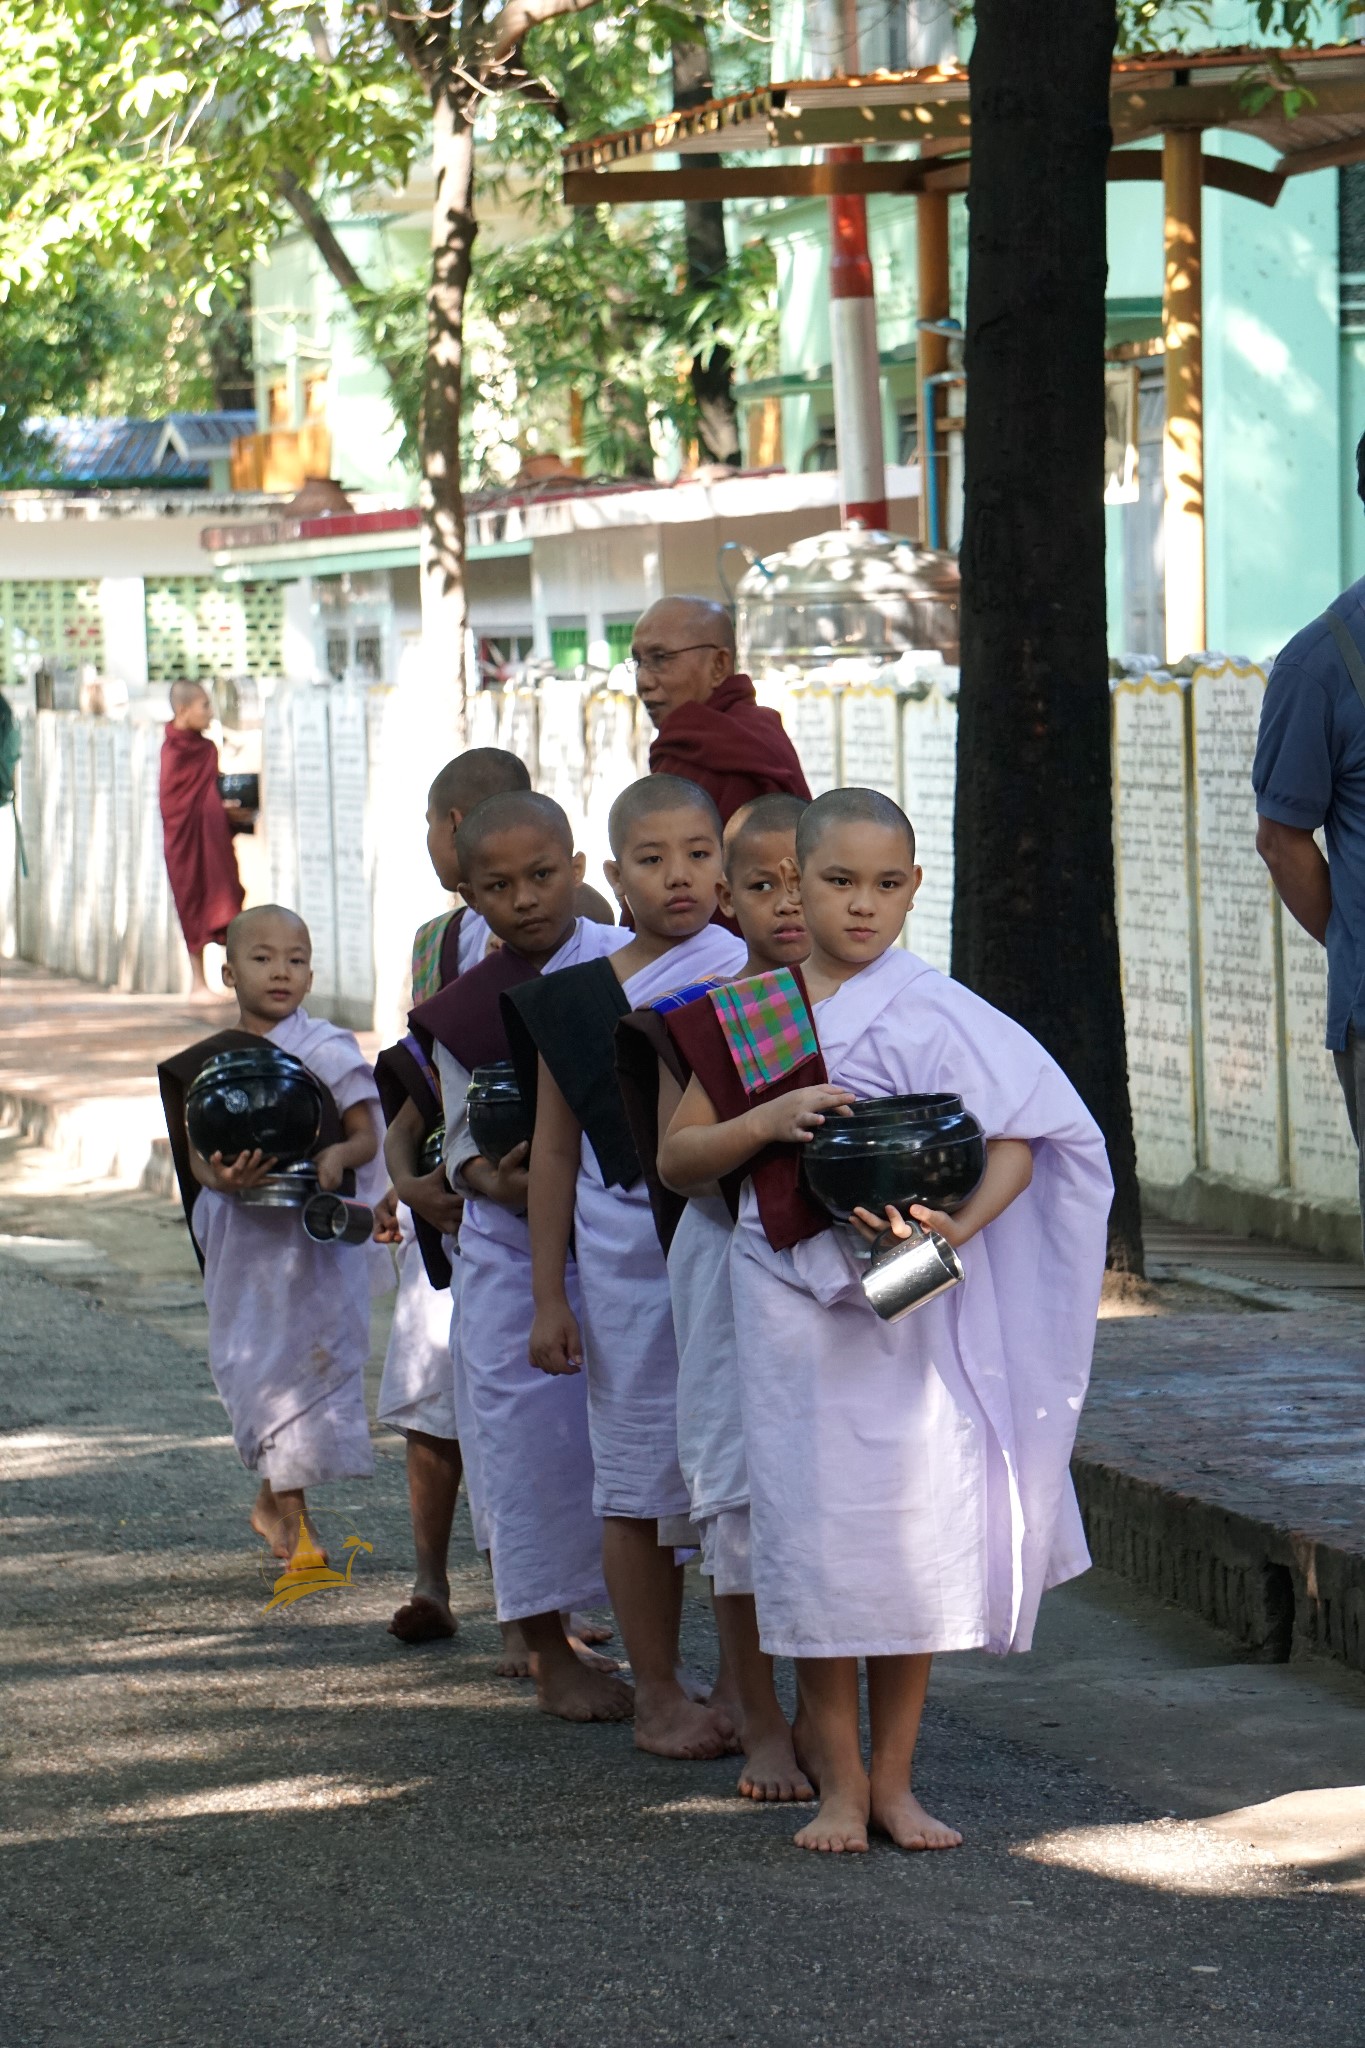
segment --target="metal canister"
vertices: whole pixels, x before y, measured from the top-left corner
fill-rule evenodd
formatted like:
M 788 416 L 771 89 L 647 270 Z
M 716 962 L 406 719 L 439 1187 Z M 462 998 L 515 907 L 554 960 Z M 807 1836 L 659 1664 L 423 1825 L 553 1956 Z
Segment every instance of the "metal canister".
M 866 1299 L 883 1321 L 896 1322 L 939 1295 L 961 1284 L 966 1275 L 956 1251 L 938 1232 L 928 1231 L 911 1219 L 911 1235 L 903 1239 L 888 1229 L 877 1241 L 861 1283 Z
M 374 1212 L 369 1206 L 327 1191 L 319 1191 L 312 1195 L 302 1208 L 302 1222 L 306 1234 L 316 1242 L 327 1244 L 356 1245 L 368 1242 L 374 1233 Z

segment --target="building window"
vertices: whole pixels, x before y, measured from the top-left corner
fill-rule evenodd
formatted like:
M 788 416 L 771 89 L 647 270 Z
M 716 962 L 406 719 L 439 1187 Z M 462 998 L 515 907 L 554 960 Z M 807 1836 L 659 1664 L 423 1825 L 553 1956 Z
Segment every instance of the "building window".
M 348 635 L 344 629 L 329 629 L 325 639 L 325 656 L 327 671 L 333 681 L 340 682 L 345 679 L 348 665 Z
M 835 421 L 831 418 L 818 421 L 815 439 L 807 449 L 801 464 L 803 473 L 830 471 L 839 468 Z
M 530 631 L 524 633 L 502 634 L 480 637 L 476 645 L 480 688 L 499 688 L 514 683 L 532 655 L 534 640 Z
M 588 645 L 586 620 L 551 623 L 550 634 L 551 652 L 555 673 L 569 675 L 586 666 Z
M 609 665 L 613 666 L 629 658 L 635 622 L 633 618 L 620 618 L 606 621 L 605 634 L 609 657 Z

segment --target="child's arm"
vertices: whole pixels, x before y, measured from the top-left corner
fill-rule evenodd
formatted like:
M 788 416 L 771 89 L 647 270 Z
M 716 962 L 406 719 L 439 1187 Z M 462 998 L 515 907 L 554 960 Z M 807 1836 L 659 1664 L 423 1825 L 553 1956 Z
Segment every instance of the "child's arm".
M 953 1214 L 936 1211 L 923 1204 L 912 1205 L 910 1214 L 922 1227 L 932 1230 L 958 1248 L 997 1218 L 1030 1185 L 1033 1171 L 1032 1149 L 1025 1140 L 998 1139 L 987 1142 L 987 1167 L 981 1183 L 967 1202 Z M 910 1236 L 910 1227 L 899 1213 L 889 1206 L 883 1221 L 866 1209 L 854 1210 L 852 1221 L 865 1240 L 873 1243 L 889 1229 L 900 1239 Z
M 338 1143 L 324 1148 L 314 1156 L 319 1188 L 325 1191 L 335 1191 L 340 1185 L 345 1170 L 364 1166 L 374 1160 L 380 1150 L 380 1135 L 370 1102 L 360 1102 L 342 1112 L 343 1139 Z
M 405 1100 L 386 1132 L 384 1143 L 385 1158 L 397 1198 L 441 1233 L 452 1236 L 458 1233 L 463 1205 L 450 1189 L 442 1165 L 425 1175 L 419 1171 L 423 1129 L 421 1114 L 410 1100 Z
M 190 1145 L 189 1158 L 192 1173 L 201 1186 L 218 1193 L 234 1195 L 261 1184 L 278 1163 L 274 1157 L 267 1157 L 259 1150 L 239 1154 L 226 1163 L 221 1152 L 216 1152 L 207 1160 Z
M 578 1372 L 582 1364 L 581 1334 L 566 1295 L 565 1276 L 573 1225 L 577 1179 L 580 1165 L 582 1134 L 580 1126 L 542 1057 L 538 1068 L 537 1105 L 528 1185 L 528 1215 L 532 1260 L 532 1285 L 535 1313 L 529 1344 L 529 1361 L 543 1371 L 560 1374 Z
M 694 1074 L 659 1149 L 659 1174 L 665 1185 L 678 1195 L 693 1196 L 743 1166 L 770 1143 L 808 1143 L 824 1120 L 824 1112 L 833 1112 L 856 1099 L 851 1091 L 827 1083 L 803 1089 L 760 1103 L 732 1120 L 719 1122 L 714 1105 Z
M 520 1215 L 527 1209 L 529 1172 L 527 1164 L 528 1144 L 523 1142 L 504 1155 L 496 1167 L 480 1154 L 466 1160 L 458 1171 L 458 1177 L 474 1195 L 507 1208 Z

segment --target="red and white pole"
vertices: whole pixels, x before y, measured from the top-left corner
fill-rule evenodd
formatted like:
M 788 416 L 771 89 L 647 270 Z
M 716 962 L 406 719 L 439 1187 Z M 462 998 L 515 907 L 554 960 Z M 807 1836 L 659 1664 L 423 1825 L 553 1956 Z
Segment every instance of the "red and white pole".
M 829 199 L 831 239 L 830 319 L 836 438 L 841 475 L 841 518 L 843 527 L 884 530 L 888 524 L 875 293 L 868 241 L 866 199 L 862 194 L 836 195 Z M 859 65 L 857 0 L 835 0 L 832 25 L 841 48 L 840 72 L 855 76 Z M 825 159 L 832 164 L 859 164 L 864 160 L 861 147 L 853 146 L 828 149 Z

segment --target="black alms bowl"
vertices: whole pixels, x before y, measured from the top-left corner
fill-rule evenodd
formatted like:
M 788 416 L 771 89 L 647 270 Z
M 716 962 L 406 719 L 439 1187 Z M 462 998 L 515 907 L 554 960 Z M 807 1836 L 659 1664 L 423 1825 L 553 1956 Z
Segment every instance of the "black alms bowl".
M 532 1133 L 513 1065 L 501 1062 L 479 1066 L 473 1070 L 467 1096 L 467 1108 L 470 1133 L 482 1156 L 496 1166 L 507 1152 L 531 1138 Z
M 863 1100 L 851 1106 L 851 1115 L 829 1115 L 802 1154 L 803 1175 L 814 1198 L 841 1222 L 858 1206 L 881 1216 L 888 1204 L 904 1211 L 917 1202 L 950 1213 L 963 1205 L 981 1181 L 987 1160 L 982 1127 L 956 1094 L 927 1094 Z
M 313 1077 L 299 1060 L 263 1039 L 259 1046 L 219 1053 L 205 1065 L 187 1091 L 186 1114 L 189 1136 L 196 1150 L 207 1159 L 220 1152 L 226 1161 L 257 1148 L 269 1157 L 285 1162 L 308 1158 L 317 1145 L 321 1125 L 322 1097 Z

